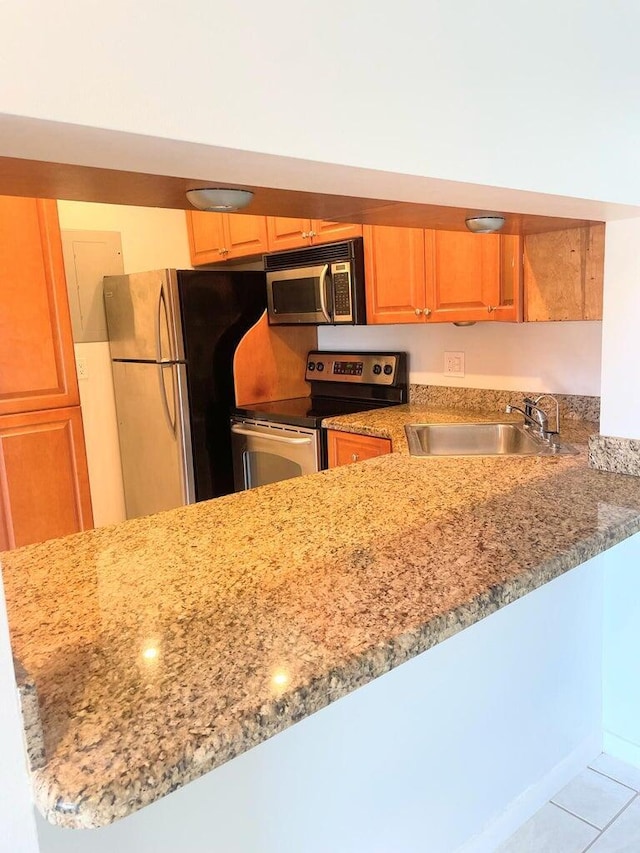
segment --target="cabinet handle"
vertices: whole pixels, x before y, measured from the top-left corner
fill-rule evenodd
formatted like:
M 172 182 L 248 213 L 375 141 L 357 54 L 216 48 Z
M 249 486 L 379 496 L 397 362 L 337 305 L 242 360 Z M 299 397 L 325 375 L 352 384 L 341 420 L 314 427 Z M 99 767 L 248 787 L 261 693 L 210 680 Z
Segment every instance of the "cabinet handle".
M 353 462 L 357 462 L 359 458 L 359 454 L 356 453 L 352 453 L 351 458 Z
M 220 254 L 223 255 L 227 254 L 229 250 L 225 248 L 218 249 Z
M 487 308 L 488 313 L 492 313 L 495 309 L 495 307 L 490 305 Z
M 301 236 L 303 237 L 301 238 L 306 238 L 310 237 L 310 233 L 308 232 L 303 231 Z
M 417 316 L 421 315 L 422 311 L 423 310 L 419 308 L 415 308 L 415 313 Z
M 425 308 L 423 311 L 424 316 L 429 317 L 432 312 L 430 308 Z
M 308 234 L 309 237 L 312 238 L 318 235 L 317 234 L 315 231 L 311 230 Z

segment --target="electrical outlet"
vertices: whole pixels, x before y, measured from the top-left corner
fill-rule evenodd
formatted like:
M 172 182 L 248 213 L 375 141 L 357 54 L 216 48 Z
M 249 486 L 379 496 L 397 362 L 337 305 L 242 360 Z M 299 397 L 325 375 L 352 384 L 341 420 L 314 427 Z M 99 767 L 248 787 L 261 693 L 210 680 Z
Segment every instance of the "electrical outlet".
M 445 351 L 444 356 L 444 375 L 455 377 L 465 377 L 465 356 L 464 352 L 449 352 Z
M 76 364 L 77 376 L 79 380 L 84 380 L 88 379 L 88 366 L 86 357 L 82 356 L 76 356 Z

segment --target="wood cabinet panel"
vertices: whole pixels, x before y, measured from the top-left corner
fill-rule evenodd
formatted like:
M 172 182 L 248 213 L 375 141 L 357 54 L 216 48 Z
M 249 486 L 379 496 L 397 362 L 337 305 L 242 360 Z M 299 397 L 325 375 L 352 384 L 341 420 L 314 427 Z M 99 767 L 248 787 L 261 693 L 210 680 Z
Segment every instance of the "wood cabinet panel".
M 594 225 L 585 227 L 532 235 L 524 238 L 524 268 L 525 320 L 530 321 L 591 320 L 602 318 L 602 307 L 605 225 Z
M 335 222 L 320 220 L 311 220 L 312 243 L 317 244 L 362 236 L 364 226 L 355 224 Z
M 238 214 L 236 215 L 226 215 L 226 231 L 225 258 L 230 259 L 261 254 L 268 251 L 268 243 L 266 219 L 264 216 L 246 215 Z
M 335 430 L 328 430 L 327 434 L 328 448 L 328 460 L 329 468 L 333 468 L 341 465 L 348 464 L 391 453 L 392 449 L 392 441 L 387 439 L 352 433 L 348 433 Z
M 186 216 L 191 262 L 195 266 L 220 262 L 223 258 L 223 251 L 225 247 L 224 214 L 212 212 L 194 211 L 186 211 Z
M 520 279 L 519 238 L 495 234 L 479 235 L 469 233 L 428 230 L 426 234 L 427 305 L 431 310 L 429 322 L 469 322 L 505 320 L 516 321 L 520 319 Z
M 311 229 L 311 220 L 285 217 L 267 217 L 268 243 L 269 251 L 278 251 L 307 246 L 311 244 L 309 233 Z
M 71 328 L 56 201 L 26 198 L 0 197 L 0 415 L 77 404 L 79 400 Z
M 191 261 L 194 266 L 217 263 L 241 257 L 258 256 L 268 250 L 266 220 L 264 216 L 196 211 L 186 211 L 186 215 Z
M 426 322 L 422 312 L 426 305 L 425 250 L 425 232 L 421 229 L 401 228 L 382 226 L 364 226 L 363 231 L 364 240 L 367 319 L 368 324 L 386 324 Z
M 82 421 L 79 406 L 0 417 L 0 550 L 34 543 L 88 529 L 93 525 Z

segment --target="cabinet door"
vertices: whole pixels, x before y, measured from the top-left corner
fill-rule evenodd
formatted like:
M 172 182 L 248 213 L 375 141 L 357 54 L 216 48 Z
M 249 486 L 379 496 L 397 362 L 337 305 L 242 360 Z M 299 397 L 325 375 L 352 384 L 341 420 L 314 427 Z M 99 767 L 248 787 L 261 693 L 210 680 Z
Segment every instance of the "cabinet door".
M 500 293 L 501 244 L 499 235 L 478 235 L 469 233 L 427 230 L 425 234 L 428 303 L 431 309 L 430 322 L 456 322 L 488 320 L 499 301 Z
M 515 321 L 520 319 L 521 302 L 520 295 L 521 289 L 519 237 L 495 235 L 478 235 L 469 233 L 427 230 L 425 234 L 426 252 L 427 301 L 433 310 L 428 319 L 432 322 L 471 322 L 504 320 Z
M 227 251 L 224 255 L 226 259 L 250 256 L 257 256 L 268 251 L 266 217 L 262 216 L 241 214 L 225 214 L 226 220 L 227 237 L 225 247 Z
M 392 444 L 389 439 L 342 432 L 335 430 L 328 430 L 327 434 L 328 446 L 328 460 L 329 468 L 333 468 L 341 465 L 348 464 L 391 453 Z
M 426 306 L 425 281 L 425 232 L 421 229 L 380 226 L 363 226 L 367 312 L 367 323 L 372 324 L 425 322 L 424 310 Z
M 0 197 L 0 415 L 75 404 L 79 402 L 71 326 L 56 205 L 55 201 L 26 198 Z
M 309 235 L 311 230 L 311 220 L 281 217 L 267 217 L 268 245 L 269 251 L 276 251 L 307 246 L 311 244 L 311 239 Z
M 80 407 L 72 407 L 0 417 L 0 550 L 26 545 L 81 531 L 93 526 L 84 440 Z
M 213 212 L 193 211 L 186 211 L 186 216 L 191 262 L 193 266 L 222 262 L 225 258 L 226 241 L 225 228 L 225 214 Z
M 320 220 L 311 220 L 311 231 L 313 244 L 318 244 L 361 236 L 363 231 L 363 226 L 349 223 L 344 223 Z

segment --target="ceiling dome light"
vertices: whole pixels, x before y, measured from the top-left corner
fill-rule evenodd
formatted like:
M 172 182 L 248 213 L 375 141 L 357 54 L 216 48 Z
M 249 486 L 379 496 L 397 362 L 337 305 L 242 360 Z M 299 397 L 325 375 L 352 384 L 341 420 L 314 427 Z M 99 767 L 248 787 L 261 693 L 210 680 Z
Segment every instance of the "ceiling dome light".
M 505 225 L 505 217 L 501 215 L 480 215 L 468 217 L 465 220 L 466 227 L 473 233 L 492 233 L 500 230 Z
M 188 190 L 186 196 L 190 203 L 199 210 L 224 212 L 237 211 L 247 206 L 253 198 L 253 192 L 247 190 L 228 188 L 207 187 Z

